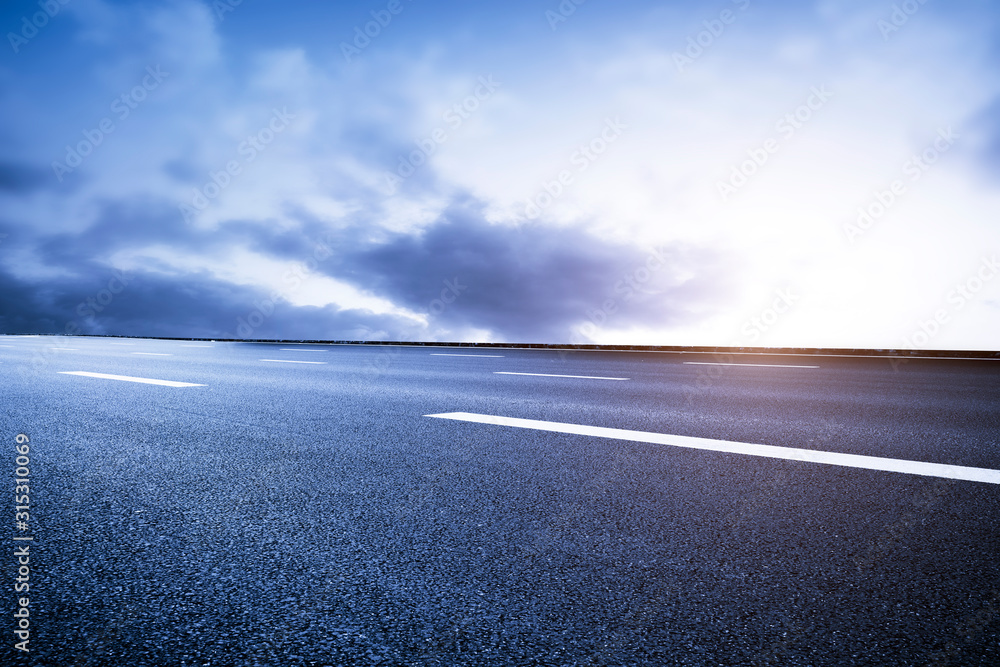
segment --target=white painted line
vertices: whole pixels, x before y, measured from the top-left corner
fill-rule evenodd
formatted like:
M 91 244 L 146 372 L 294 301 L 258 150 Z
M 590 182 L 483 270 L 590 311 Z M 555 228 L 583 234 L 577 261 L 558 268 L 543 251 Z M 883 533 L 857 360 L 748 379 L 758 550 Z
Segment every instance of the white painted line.
M 136 355 L 159 356 L 172 356 L 172 354 L 164 353 L 141 352 L 133 352 L 132 354 Z
M 430 353 L 430 356 L 443 356 L 466 357 L 496 358 L 501 358 L 505 355 L 497 355 L 475 354 L 464 354 L 442 353 Z
M 133 346 L 136 344 L 134 343 L 113 342 L 111 342 L 108 344 L 117 345 L 129 346 Z
M 0 344 L 0 347 L 11 348 L 15 347 L 15 346 L 3 344 Z
M 76 348 L 69 348 L 55 347 L 49 348 L 53 350 L 72 351 L 77 351 L 80 349 Z
M 317 349 L 308 349 L 286 348 L 279 348 L 279 350 L 284 351 L 308 352 L 327 352 L 327 350 Z
M 834 465 L 857 468 L 989 483 L 1000 484 L 1000 470 L 979 468 L 849 454 L 765 445 L 602 427 L 459 412 L 424 415 L 429 417 L 563 433 L 641 442 L 695 449 Z
M 296 360 L 287 360 L 265 359 L 259 359 L 259 361 L 275 362 L 280 363 L 286 363 L 309 364 L 327 364 L 327 362 L 302 361 Z
M 180 346 L 182 347 L 197 348 L 211 348 L 215 346 L 209 345 L 198 345 L 184 344 Z
M 615 380 L 620 381 L 629 380 L 629 378 L 603 377 L 597 376 L 582 376 L 572 375 L 550 374 L 533 373 L 513 372 L 494 372 L 494 374 L 517 375 L 548 377 L 571 378 L 587 379 L 610 380 Z
M 683 364 L 692 365 L 704 365 L 727 366 L 739 366 L 762 367 L 787 368 L 809 368 L 813 369 L 821 367 L 815 365 L 795 365 L 773 364 L 759 364 L 737 363 L 709 362 L 682 362 Z
M 912 356 L 905 354 L 860 355 L 842 354 L 803 353 L 755 352 L 742 352 L 738 351 L 724 352 L 706 352 L 702 350 L 693 350 L 691 351 L 662 351 L 666 354 L 713 354 L 717 355 L 766 356 L 819 357 L 835 359 L 842 358 L 883 359 L 943 360 L 971 360 L 1000 361 L 999 357 L 942 357 Z
M 95 378 L 116 380 L 175 387 L 207 386 L 202 384 L 143 378 L 109 374 L 77 371 L 79 372 L 58 372 L 64 374 L 81 376 Z

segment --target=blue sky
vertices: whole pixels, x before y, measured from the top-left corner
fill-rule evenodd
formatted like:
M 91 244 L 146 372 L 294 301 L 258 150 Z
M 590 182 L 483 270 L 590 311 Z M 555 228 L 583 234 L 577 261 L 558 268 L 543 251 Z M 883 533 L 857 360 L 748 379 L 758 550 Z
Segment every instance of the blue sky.
M 987 1 L 822 2 L 479 2 L 118 2 L 8 2 L 0 12 L 5 41 L 0 59 L 0 331 L 8 333 L 94 333 L 160 336 L 962 349 L 1000 348 L 1000 91 L 997 7 Z

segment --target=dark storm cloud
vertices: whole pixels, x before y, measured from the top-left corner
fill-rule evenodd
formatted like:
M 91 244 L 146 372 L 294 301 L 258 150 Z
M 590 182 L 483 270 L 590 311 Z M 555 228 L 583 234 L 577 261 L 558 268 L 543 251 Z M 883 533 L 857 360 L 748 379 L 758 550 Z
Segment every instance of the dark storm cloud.
M 436 222 L 417 234 L 399 234 L 380 239 L 367 237 L 364 231 L 354 228 L 335 236 L 335 257 L 325 265 L 332 276 L 418 312 L 429 314 L 433 324 L 451 329 L 473 328 L 490 330 L 505 340 L 527 342 L 569 342 L 574 328 L 586 323 L 615 329 L 636 326 L 666 327 L 691 321 L 725 291 L 727 276 L 721 256 L 696 247 L 677 245 L 649 248 L 611 243 L 581 230 L 538 226 L 518 228 L 489 224 L 475 204 L 455 205 Z
M 180 253 L 214 254 L 241 247 L 258 252 L 296 260 L 310 255 L 310 239 L 319 238 L 323 227 L 318 221 L 307 221 L 294 230 L 283 229 L 276 223 L 265 221 L 250 222 L 237 220 L 225 222 L 213 228 L 199 227 L 184 221 L 175 205 L 150 198 L 137 199 L 104 202 L 95 221 L 82 231 L 55 233 L 40 237 L 35 242 L 39 256 L 46 264 L 73 271 L 93 268 L 94 263 L 107 263 L 111 255 L 118 251 L 140 248 L 149 245 L 164 245 Z
M 166 337 L 354 340 L 362 338 L 386 338 L 388 333 L 417 337 L 419 328 L 396 317 L 379 315 L 363 310 L 295 306 L 282 299 L 272 301 L 266 292 L 254 288 L 230 284 L 203 273 L 192 273 L 174 278 L 146 272 L 122 272 L 106 269 L 73 279 L 47 280 L 42 284 L 34 284 L 0 271 L 0 333 L 95 334 Z
M 152 201 L 108 202 L 95 222 L 82 232 L 53 234 L 35 239 L 17 234 L 19 248 L 29 247 L 40 264 L 59 269 L 67 277 L 36 282 L 5 272 L 0 323 L 4 332 L 65 333 L 68 322 L 75 322 L 81 333 L 189 337 L 383 339 L 461 338 L 473 330 L 486 330 L 502 340 L 528 342 L 584 342 L 577 330 L 592 334 L 595 328 L 666 327 L 696 321 L 725 291 L 729 274 L 720 255 L 696 247 L 677 245 L 650 248 L 612 243 L 580 230 L 538 225 L 519 228 L 488 223 L 474 199 L 455 204 L 435 222 L 415 233 L 390 233 L 360 221 L 334 232 L 319 220 L 301 214 L 297 228 L 257 222 L 231 221 L 207 231 L 184 222 L 173 206 Z M 117 278 L 110 259 L 116 252 L 164 243 L 176 252 L 210 256 L 241 247 L 338 280 L 427 317 L 429 330 L 407 318 L 353 310 L 296 306 L 264 290 L 228 283 L 207 272 L 182 274 L 150 261 L 140 273 Z
M 0 222 L 0 235 L 5 253 L 0 256 L 0 333 L 72 333 L 178 337 L 319 339 L 355 339 L 420 338 L 427 335 L 419 325 L 404 318 L 378 315 L 365 310 L 296 306 L 264 289 L 229 283 L 206 272 L 177 273 L 170 267 L 147 259 L 142 270 L 121 273 L 110 264 L 113 253 L 162 243 L 179 253 L 194 252 L 211 254 L 238 246 L 306 260 L 316 244 L 309 241 L 318 234 L 309 223 L 309 231 L 275 232 L 269 226 L 236 221 L 208 231 L 185 224 L 172 205 L 145 200 L 105 203 L 97 220 L 82 232 L 39 235 L 34 230 Z M 37 264 L 61 273 L 60 277 L 30 278 L 17 273 L 15 256 L 30 255 Z

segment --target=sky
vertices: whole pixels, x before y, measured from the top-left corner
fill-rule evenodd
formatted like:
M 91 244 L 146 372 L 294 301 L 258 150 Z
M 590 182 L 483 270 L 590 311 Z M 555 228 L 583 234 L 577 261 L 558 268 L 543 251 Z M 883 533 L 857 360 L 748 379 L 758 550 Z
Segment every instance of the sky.
M 0 22 L 0 332 L 217 338 L 987 350 L 1000 350 L 1000 6 L 987 0 L 649 2 L 642 0 L 552 0 L 307 2 L 300 0 L 37 0 L 4 2 Z

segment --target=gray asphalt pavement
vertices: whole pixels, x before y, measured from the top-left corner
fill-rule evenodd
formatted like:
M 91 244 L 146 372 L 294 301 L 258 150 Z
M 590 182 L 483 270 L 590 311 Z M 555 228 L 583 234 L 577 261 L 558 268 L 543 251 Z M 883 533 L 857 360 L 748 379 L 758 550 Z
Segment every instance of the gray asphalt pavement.
M 17 433 L 30 437 L 31 517 L 24 531 L 14 524 L 15 495 L 7 493 L 7 546 L 2 565 L 5 615 L 3 665 L 998 665 L 1000 651 L 1000 484 L 429 417 L 456 412 L 1000 470 L 1000 362 L 994 361 L 638 353 L 449 348 L 342 346 L 0 336 L 0 431 L 8 480 L 14 479 Z M 30 544 L 30 654 L 15 650 L 17 549 Z M 67 373 L 105 374 L 196 385 L 170 386 Z

